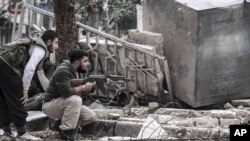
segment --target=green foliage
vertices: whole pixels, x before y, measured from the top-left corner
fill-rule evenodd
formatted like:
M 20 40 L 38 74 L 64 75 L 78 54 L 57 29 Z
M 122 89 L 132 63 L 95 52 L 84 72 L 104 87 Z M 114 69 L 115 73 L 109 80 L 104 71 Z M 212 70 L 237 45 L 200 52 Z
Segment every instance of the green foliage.
M 109 0 L 108 3 L 108 9 L 106 12 L 105 9 L 102 13 L 102 26 L 104 27 L 109 25 L 113 22 L 114 22 L 118 23 L 119 29 L 124 30 L 125 30 L 137 27 L 136 26 L 136 4 L 140 4 L 140 1 L 142 0 Z M 86 24 L 88 15 L 88 1 L 90 0 L 77 0 L 76 13 L 78 16 L 77 15 L 77 20 L 81 22 Z
M 88 5 L 88 0 L 76 0 L 76 11 L 75 9 L 76 13 L 76 20 L 82 23 L 86 24 L 88 15 L 87 7 Z
M 108 13 L 110 18 L 109 21 L 110 22 L 114 21 L 118 23 L 119 28 L 123 30 L 134 28 L 136 27 L 136 5 L 138 2 L 138 0 L 109 0 L 109 9 Z

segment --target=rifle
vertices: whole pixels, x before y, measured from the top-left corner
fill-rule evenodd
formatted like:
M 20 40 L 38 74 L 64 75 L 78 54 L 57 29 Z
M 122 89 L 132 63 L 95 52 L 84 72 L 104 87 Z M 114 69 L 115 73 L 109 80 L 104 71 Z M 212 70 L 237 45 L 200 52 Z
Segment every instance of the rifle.
M 96 82 L 97 87 L 100 89 L 103 94 L 107 95 L 108 91 L 107 90 L 104 86 L 104 83 L 108 81 L 107 80 L 108 78 L 113 81 L 118 81 L 125 82 L 134 81 L 134 79 L 125 77 L 126 76 L 112 75 L 89 75 L 86 79 L 87 82 Z
M 89 75 L 86 79 L 87 82 L 94 82 L 101 81 L 106 82 L 108 78 L 112 80 L 113 81 L 121 81 L 125 82 L 134 81 L 134 79 L 125 77 L 126 76 L 112 75 Z
M 89 75 L 88 77 L 83 79 L 83 83 L 90 82 L 96 82 L 97 87 L 102 91 L 102 93 L 106 95 L 107 93 L 107 91 L 105 87 L 104 88 L 104 83 L 108 81 L 107 80 L 108 78 L 113 81 L 118 81 L 125 82 L 134 81 L 134 79 L 132 78 L 127 78 L 126 76 L 112 75 Z M 79 85 L 79 82 L 73 82 L 74 78 L 71 82 L 71 85 L 74 86 L 75 86 Z M 81 83 L 82 85 L 82 80 Z

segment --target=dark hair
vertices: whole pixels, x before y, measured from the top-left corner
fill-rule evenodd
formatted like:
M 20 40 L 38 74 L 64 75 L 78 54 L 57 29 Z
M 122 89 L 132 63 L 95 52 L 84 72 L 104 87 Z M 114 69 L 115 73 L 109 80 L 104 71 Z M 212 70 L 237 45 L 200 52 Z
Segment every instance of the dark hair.
M 53 42 L 55 38 L 59 37 L 57 36 L 59 35 L 55 32 L 57 31 L 51 30 L 46 30 L 41 37 L 42 39 L 45 43 L 49 40 L 51 40 Z
M 88 57 L 88 53 L 80 49 L 73 49 L 69 54 L 69 59 L 70 63 L 72 63 L 78 60 L 84 58 L 82 57 L 86 56 Z

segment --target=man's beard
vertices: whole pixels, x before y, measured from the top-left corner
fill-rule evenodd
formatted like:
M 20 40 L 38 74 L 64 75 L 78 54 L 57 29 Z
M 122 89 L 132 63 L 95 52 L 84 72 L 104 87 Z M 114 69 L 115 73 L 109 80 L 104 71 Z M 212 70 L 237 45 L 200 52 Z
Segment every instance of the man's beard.
M 82 69 L 80 65 L 77 69 L 78 72 L 81 73 L 86 73 L 86 70 Z
M 51 45 L 47 47 L 48 51 L 51 53 L 53 53 L 52 44 Z

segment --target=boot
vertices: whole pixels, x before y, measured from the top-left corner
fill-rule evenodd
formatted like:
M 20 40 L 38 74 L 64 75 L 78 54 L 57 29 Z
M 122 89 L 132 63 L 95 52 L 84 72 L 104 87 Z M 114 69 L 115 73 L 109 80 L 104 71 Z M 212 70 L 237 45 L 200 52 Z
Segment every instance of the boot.
M 75 129 L 71 130 L 61 130 L 60 128 L 59 132 L 60 136 L 63 140 L 70 141 L 75 141 L 76 139 L 76 135 L 75 137 L 76 133 L 75 135 Z
M 55 131 L 59 131 L 60 130 L 59 127 L 61 124 L 61 120 L 55 120 L 51 123 L 50 128 L 50 130 Z

